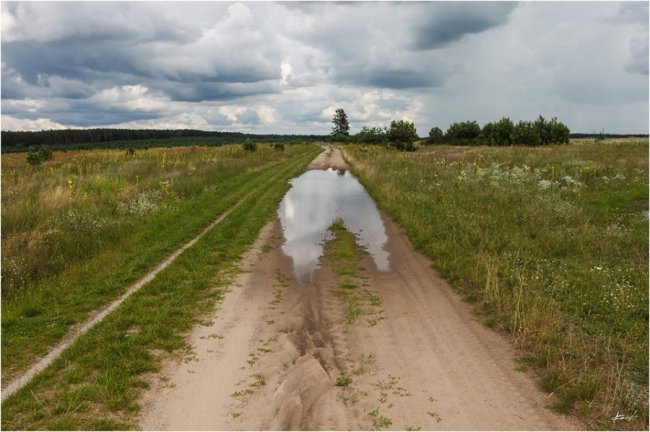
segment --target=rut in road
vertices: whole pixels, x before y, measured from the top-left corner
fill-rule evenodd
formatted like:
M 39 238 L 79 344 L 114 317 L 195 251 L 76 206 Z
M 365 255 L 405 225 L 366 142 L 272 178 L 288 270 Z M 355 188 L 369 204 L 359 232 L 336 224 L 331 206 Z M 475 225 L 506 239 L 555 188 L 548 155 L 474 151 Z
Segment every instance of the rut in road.
M 470 430 L 482 429 L 517 430 L 584 429 L 580 423 L 546 409 L 551 400 L 538 390 L 531 376 L 518 370 L 511 345 L 499 335 L 483 326 L 462 299 L 432 269 L 429 261 L 414 250 L 399 227 L 384 215 L 391 271 L 381 272 L 367 253 L 359 262 L 364 269 L 353 282 L 377 298 L 377 312 L 350 322 L 340 299 L 333 293 L 341 285 L 340 275 L 324 260 L 314 274 L 313 283 L 300 283 L 294 276 L 292 260 L 282 252 L 283 233 L 278 219 L 266 226 L 243 261 L 244 271 L 213 315 L 210 324 L 197 327 L 188 338 L 195 356 L 187 362 L 168 360 L 160 377 L 143 397 L 142 429 L 247 430 L 275 429 L 310 430 L 358 430 L 381 429 Z M 317 168 L 325 168 L 322 154 Z M 339 160 L 341 154 L 333 153 L 329 158 Z

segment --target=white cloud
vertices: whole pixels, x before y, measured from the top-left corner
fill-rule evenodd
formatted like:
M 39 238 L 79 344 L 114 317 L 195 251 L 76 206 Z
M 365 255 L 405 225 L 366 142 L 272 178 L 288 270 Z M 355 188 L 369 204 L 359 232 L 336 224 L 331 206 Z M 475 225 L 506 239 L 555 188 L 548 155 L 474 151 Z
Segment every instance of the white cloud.
M 19 118 L 8 115 L 3 115 L 0 117 L 2 125 L 1 126 L 2 130 L 10 130 L 35 131 L 46 130 L 65 129 L 70 127 L 44 118 L 30 119 Z

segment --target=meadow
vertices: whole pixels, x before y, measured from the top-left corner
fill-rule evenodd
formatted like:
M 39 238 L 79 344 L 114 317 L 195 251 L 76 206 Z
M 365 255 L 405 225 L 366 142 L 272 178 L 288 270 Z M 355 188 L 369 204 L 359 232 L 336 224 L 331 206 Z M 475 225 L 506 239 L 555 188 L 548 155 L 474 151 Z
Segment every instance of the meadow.
M 244 151 L 240 145 L 213 147 L 191 147 L 139 150 L 102 150 L 55 152 L 53 160 L 37 166 L 27 165 L 24 154 L 2 154 L 2 379 L 3 385 L 64 337 L 71 327 L 85 320 L 90 313 L 112 300 L 157 263 L 194 236 L 219 215 L 256 190 L 271 188 L 272 180 L 282 176 L 287 167 L 318 152 L 318 146 L 297 144 L 278 150 L 264 143 L 253 152 Z
M 402 153 L 378 146 L 346 145 L 344 155 L 365 187 L 381 208 L 401 225 L 415 247 L 433 260 L 434 268 L 477 307 L 486 324 L 508 334 L 517 346 L 522 369 L 536 369 L 542 389 L 553 396 L 553 408 L 559 412 L 576 414 L 594 428 L 617 429 L 647 429 L 648 406 L 648 138 L 596 141 L 588 139 L 571 141 L 569 145 L 540 148 L 429 146 L 412 153 Z

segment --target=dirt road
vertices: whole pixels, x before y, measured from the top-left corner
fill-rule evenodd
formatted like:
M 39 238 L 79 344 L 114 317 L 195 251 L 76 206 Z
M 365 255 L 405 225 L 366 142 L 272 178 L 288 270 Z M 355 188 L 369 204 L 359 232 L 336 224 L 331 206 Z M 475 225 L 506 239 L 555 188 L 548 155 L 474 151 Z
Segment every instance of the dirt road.
M 482 325 L 452 289 L 434 273 L 427 258 L 415 252 L 398 226 L 383 215 L 388 238 L 391 271 L 379 272 L 368 254 L 362 260 L 364 270 L 358 282 L 378 297 L 381 313 L 372 319 L 360 319 L 348 324 L 341 302 L 332 292 L 338 282 L 336 274 L 326 263 L 316 270 L 313 284 L 299 284 L 293 276 L 292 260 L 281 252 L 282 230 L 278 219 L 266 226 L 243 261 L 244 270 L 214 314 L 211 324 L 197 327 L 189 337 L 195 355 L 187 362 L 167 362 L 159 379 L 143 397 L 142 429 L 205 430 L 316 429 L 339 430 L 343 429 L 518 430 L 583 429 L 583 425 L 545 409 L 549 400 L 526 374 L 517 370 L 511 347 L 502 337 Z M 340 170 L 345 165 L 337 150 L 329 156 L 321 155 L 312 166 L 325 169 L 330 161 Z

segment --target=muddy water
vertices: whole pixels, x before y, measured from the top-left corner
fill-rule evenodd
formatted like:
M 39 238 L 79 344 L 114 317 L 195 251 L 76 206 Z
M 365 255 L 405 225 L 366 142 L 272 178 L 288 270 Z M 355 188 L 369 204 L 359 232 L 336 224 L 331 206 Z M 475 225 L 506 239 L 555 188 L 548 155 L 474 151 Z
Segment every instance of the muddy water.
M 342 219 L 347 229 L 358 235 L 358 243 L 370 253 L 379 271 L 389 271 L 389 254 L 384 248 L 387 238 L 384 225 L 374 202 L 354 176 L 347 171 L 328 170 L 310 170 L 291 181 L 292 186 L 283 199 L 278 210 L 285 238 L 282 250 L 293 259 L 294 269 L 297 279 L 302 282 L 311 282 L 313 273 L 323 249 L 322 243 L 328 237 L 328 227 L 338 218 Z

